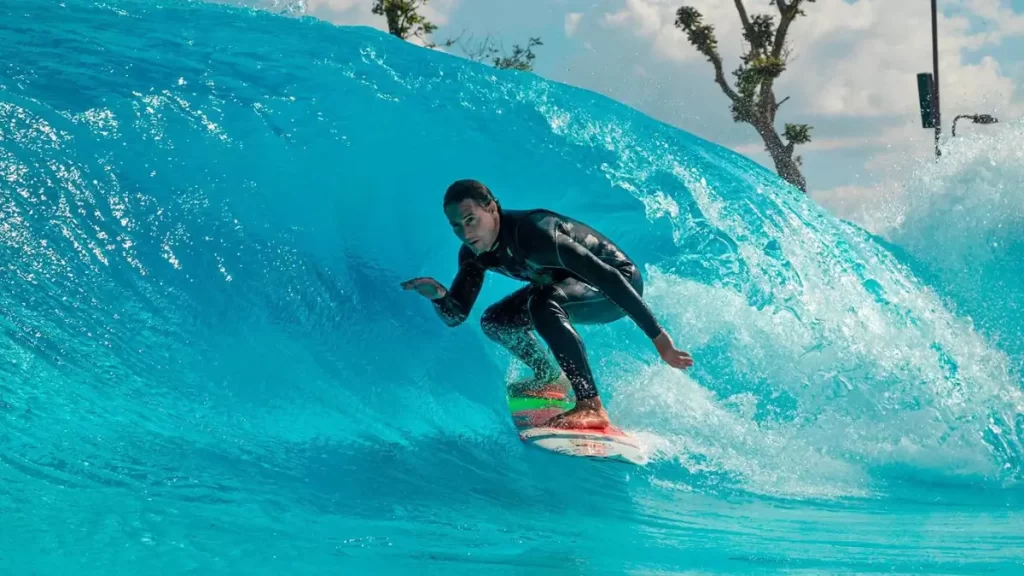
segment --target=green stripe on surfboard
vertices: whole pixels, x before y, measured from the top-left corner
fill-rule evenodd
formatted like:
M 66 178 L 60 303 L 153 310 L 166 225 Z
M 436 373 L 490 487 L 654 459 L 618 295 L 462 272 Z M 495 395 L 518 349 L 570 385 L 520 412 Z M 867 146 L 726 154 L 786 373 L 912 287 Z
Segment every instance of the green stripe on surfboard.
M 574 406 L 574 402 L 566 400 L 561 400 L 541 398 L 523 397 L 508 397 L 509 410 L 514 413 L 526 410 L 535 410 L 549 408 L 558 408 L 568 410 Z

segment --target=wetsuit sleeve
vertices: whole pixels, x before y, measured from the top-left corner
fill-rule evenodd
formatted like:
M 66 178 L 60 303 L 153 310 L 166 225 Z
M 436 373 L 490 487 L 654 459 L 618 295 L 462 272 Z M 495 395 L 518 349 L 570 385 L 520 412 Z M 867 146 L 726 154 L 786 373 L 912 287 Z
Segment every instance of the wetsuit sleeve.
M 662 332 L 662 328 L 642 298 L 622 274 L 596 257 L 589 249 L 565 234 L 555 231 L 552 236 L 554 244 L 554 255 L 560 265 L 598 289 L 627 313 L 649 338 L 654 339 Z
M 435 310 L 446 324 L 453 327 L 463 323 L 468 316 L 478 296 L 484 282 L 485 268 L 477 262 L 467 248 L 463 247 L 459 253 L 459 268 L 451 285 L 446 292 L 445 296 L 431 301 Z

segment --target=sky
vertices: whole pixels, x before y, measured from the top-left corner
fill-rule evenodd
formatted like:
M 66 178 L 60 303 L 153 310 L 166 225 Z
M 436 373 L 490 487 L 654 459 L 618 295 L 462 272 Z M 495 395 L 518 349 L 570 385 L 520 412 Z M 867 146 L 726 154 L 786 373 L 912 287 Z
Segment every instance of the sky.
M 922 128 L 917 94 L 916 73 L 932 71 L 930 0 L 818 0 L 805 6 L 806 16 L 796 19 L 789 31 L 791 54 L 787 71 L 776 81 L 777 98 L 790 97 L 778 112 L 777 128 L 781 134 L 785 122 L 812 124 L 812 143 L 798 147 L 810 196 L 827 206 L 839 207 L 859 202 L 899 175 L 908 160 L 934 157 L 934 130 Z M 685 4 L 696 7 L 715 28 L 728 79 L 742 51 L 742 30 L 734 1 L 725 0 L 429 0 L 423 13 L 439 27 L 432 37 L 436 41 L 458 36 L 482 38 L 489 35 L 508 47 L 539 35 L 544 45 L 536 48 L 535 74 L 604 94 L 651 116 L 740 153 L 774 170 L 774 165 L 752 126 L 732 122 L 727 98 L 713 81 L 713 68 L 674 25 L 676 9 Z M 1024 55 L 1024 0 L 938 0 L 940 89 L 944 137 L 955 115 L 988 113 L 1003 122 L 1019 119 L 1024 111 L 1024 59 L 1014 55 Z M 384 18 L 371 14 L 372 0 L 306 0 L 307 14 L 338 24 L 369 25 L 386 31 Z M 779 13 L 769 0 L 743 0 L 749 13 Z M 957 133 L 993 129 L 960 121 Z

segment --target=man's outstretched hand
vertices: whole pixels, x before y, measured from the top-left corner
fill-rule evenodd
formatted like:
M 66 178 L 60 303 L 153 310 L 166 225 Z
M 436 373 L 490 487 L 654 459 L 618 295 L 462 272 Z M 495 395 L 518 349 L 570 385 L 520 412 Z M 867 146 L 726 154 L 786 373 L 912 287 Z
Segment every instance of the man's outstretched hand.
M 442 298 L 448 291 L 438 282 L 432 278 L 419 277 L 406 281 L 401 284 L 402 288 L 409 290 L 414 290 L 423 296 L 429 299 L 434 300 Z
M 676 368 L 683 369 L 687 368 L 693 365 L 693 361 L 691 355 L 687 352 L 676 349 L 670 337 L 667 332 L 663 331 L 654 339 L 654 344 L 663 360 L 670 365 Z

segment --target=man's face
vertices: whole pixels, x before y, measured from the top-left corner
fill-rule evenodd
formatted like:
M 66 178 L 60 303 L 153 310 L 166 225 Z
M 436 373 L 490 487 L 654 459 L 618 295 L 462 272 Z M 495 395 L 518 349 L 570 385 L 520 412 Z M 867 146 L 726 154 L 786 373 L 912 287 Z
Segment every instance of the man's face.
M 467 199 L 457 204 L 452 204 L 446 207 L 445 212 L 456 236 L 477 255 L 490 249 L 495 243 L 498 233 L 498 214 L 494 203 L 487 207 L 480 206 L 475 200 Z

